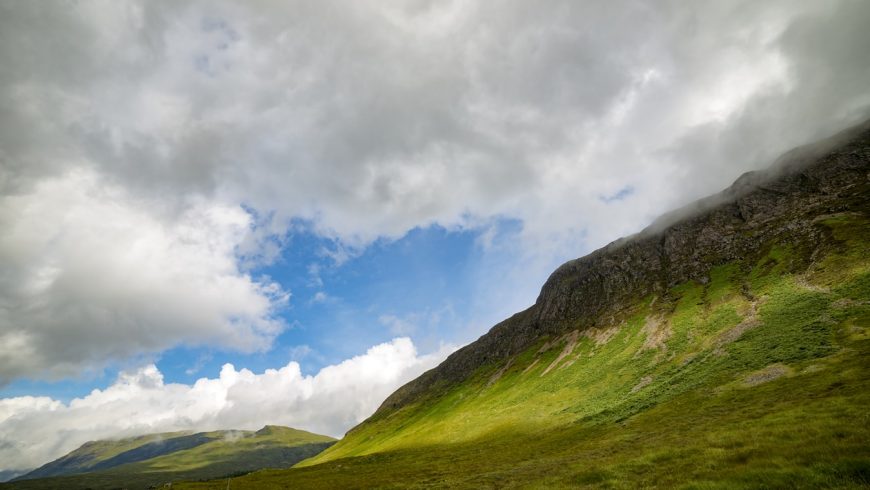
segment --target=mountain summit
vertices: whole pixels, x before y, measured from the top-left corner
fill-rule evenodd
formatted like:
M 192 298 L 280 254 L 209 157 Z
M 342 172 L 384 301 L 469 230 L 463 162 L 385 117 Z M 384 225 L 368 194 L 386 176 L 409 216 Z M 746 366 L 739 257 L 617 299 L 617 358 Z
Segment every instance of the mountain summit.
M 559 335 L 574 330 L 591 333 L 617 327 L 637 300 L 646 296 L 666 297 L 672 287 L 688 281 L 707 285 L 716 266 L 741 261 L 748 269 L 772 246 L 787 247 L 791 245 L 814 246 L 815 250 L 794 259 L 812 261 L 812 255 L 824 252 L 831 239 L 830 232 L 819 224 L 819 217 L 854 210 L 865 210 L 870 194 L 867 175 L 870 156 L 870 126 L 868 122 L 822 141 L 790 151 L 765 170 L 744 174 L 726 190 L 663 216 L 639 234 L 618 240 L 582 258 L 563 264 L 546 281 L 534 306 L 496 325 L 487 334 L 452 355 L 440 365 L 397 391 L 383 403 L 379 415 L 406 405 L 437 384 L 462 382 L 483 365 L 507 360 L 527 349 L 543 336 Z

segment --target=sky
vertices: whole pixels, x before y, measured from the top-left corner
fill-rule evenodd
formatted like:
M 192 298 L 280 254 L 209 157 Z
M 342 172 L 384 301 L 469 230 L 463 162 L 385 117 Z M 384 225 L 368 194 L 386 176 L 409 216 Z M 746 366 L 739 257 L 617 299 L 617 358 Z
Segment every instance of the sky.
M 542 284 L 556 266 L 645 227 L 661 213 L 722 189 L 744 172 L 764 167 L 784 151 L 870 118 L 870 1 L 472 1 L 468 0 L 288 1 L 0 0 L 0 471 L 37 467 L 91 440 L 174 430 L 251 429 L 278 423 L 338 437 L 372 413 L 386 396 L 508 316 L 533 304 Z

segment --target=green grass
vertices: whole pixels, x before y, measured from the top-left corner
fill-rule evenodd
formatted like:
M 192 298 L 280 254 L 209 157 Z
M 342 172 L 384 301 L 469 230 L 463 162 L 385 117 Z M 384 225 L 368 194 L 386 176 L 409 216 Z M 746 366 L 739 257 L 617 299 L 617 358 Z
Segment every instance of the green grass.
M 281 456 L 297 455 L 299 447 L 308 446 L 312 457 L 325 445 L 329 445 L 335 440 L 329 437 L 284 427 L 269 426 L 255 433 L 238 431 L 231 433 L 229 438 L 222 437 L 212 442 L 182 452 L 170 454 L 148 460 L 128 468 L 143 472 L 189 472 L 207 470 L 214 473 L 230 474 L 268 467 L 286 466 L 286 459 Z
M 862 488 L 870 485 L 870 251 L 870 227 L 866 218 L 856 214 L 843 214 L 820 221 L 817 225 L 836 240 L 827 254 L 807 260 L 807 251 L 795 246 L 771 245 L 760 259 L 716 266 L 705 283 L 685 282 L 657 298 L 646 298 L 632 306 L 616 329 L 578 337 L 572 348 L 572 337 L 547 338 L 511 360 L 510 367 L 494 380 L 504 365 L 487 365 L 461 385 L 451 387 L 411 405 L 370 419 L 328 450 L 288 470 L 258 472 L 231 480 L 231 488 L 494 487 L 554 488 L 568 486 L 611 488 L 666 487 L 699 488 Z M 184 484 L 174 488 L 225 488 L 225 482 Z
M 152 434 L 115 440 L 92 441 L 85 444 L 65 456 L 38 469 L 34 473 L 44 477 L 48 476 L 65 475 L 88 472 L 117 465 L 119 459 L 135 459 L 137 453 L 141 453 L 151 447 L 162 444 L 161 450 L 171 450 L 171 446 L 181 444 L 193 445 L 208 440 L 200 434 L 199 438 L 191 432 L 182 431 L 175 432 Z
M 181 480 L 200 480 L 239 475 L 262 468 L 286 468 L 306 458 L 316 455 L 334 443 L 330 437 L 279 426 L 267 426 L 259 431 L 219 431 L 196 434 L 209 440 L 198 446 L 95 472 L 22 481 L 8 484 L 9 488 L 21 489 L 130 488 L 143 488 Z M 100 447 L 101 452 L 96 455 L 104 461 L 149 442 L 174 434 L 159 434 L 118 441 L 102 441 L 84 446 L 85 451 Z

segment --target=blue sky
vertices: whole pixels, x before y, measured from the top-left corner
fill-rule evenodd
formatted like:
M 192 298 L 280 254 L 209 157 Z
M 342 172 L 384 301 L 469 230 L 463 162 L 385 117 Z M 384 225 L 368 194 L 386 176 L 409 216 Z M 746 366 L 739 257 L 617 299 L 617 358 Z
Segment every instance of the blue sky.
M 251 275 L 266 274 L 292 293 L 289 305 L 281 311 L 281 317 L 288 326 L 287 330 L 277 337 L 271 350 L 261 354 L 244 355 L 184 350 L 175 350 L 164 353 L 157 365 L 169 380 L 190 381 L 206 372 L 216 372 L 227 359 L 256 371 L 284 364 L 290 359 L 299 361 L 305 372 L 311 373 L 364 351 L 368 347 L 402 335 L 409 335 L 420 348 L 427 351 L 437 348 L 439 342 L 466 342 L 470 336 L 480 333 L 482 326 L 470 325 L 472 307 L 472 292 L 480 272 L 482 252 L 475 242 L 478 233 L 471 231 L 448 231 L 440 227 L 415 229 L 399 240 L 378 240 L 360 253 L 354 253 L 341 264 L 325 253 L 335 248 L 335 243 L 304 231 L 290 235 L 286 240 L 283 253 L 270 266 L 253 269 Z M 201 354 L 212 358 L 202 365 L 202 371 L 188 376 L 185 372 Z M 384 320 L 388 316 L 406 320 L 410 328 L 403 330 L 392 329 Z
M 517 272 L 517 263 L 523 259 L 515 244 L 522 229 L 521 222 L 505 219 L 491 223 L 485 228 L 449 230 L 437 225 L 413 229 L 399 239 L 379 239 L 360 251 L 346 251 L 338 261 L 334 253 L 341 244 L 315 234 L 303 223 L 297 223 L 286 236 L 281 237 L 282 252 L 267 265 L 255 267 L 247 272 L 253 276 L 266 275 L 291 293 L 289 304 L 278 311 L 286 328 L 265 351 L 246 354 L 223 348 L 180 346 L 162 352 L 154 359 L 166 382 L 191 383 L 204 376 L 214 376 L 227 362 L 259 372 L 297 360 L 305 374 L 314 374 L 322 368 L 363 352 L 369 347 L 399 336 L 409 336 L 423 352 L 435 351 L 443 344 L 462 345 L 485 333 L 493 324 L 533 302 L 546 276 L 544 269 L 526 285 L 506 285 L 504 280 Z M 109 384 L 130 363 L 116 365 L 81 377 L 51 382 L 20 379 L 2 388 L 0 396 L 41 395 L 67 401 Z M 556 257 L 554 263 L 574 257 Z

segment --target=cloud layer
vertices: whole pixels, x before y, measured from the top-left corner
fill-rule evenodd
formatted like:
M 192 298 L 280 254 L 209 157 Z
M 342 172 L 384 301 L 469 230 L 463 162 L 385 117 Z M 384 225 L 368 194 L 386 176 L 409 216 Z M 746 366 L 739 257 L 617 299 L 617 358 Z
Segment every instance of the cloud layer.
M 44 397 L 19 397 L 0 400 L 0 470 L 33 468 L 67 453 L 87 441 L 175 430 L 257 429 L 267 424 L 279 424 L 338 437 L 372 413 L 389 393 L 441 361 L 453 348 L 445 347 L 431 355 L 419 355 L 409 338 L 397 338 L 389 342 L 372 347 L 364 354 L 324 368 L 315 375 L 303 375 L 297 362 L 259 374 L 226 363 L 217 378 L 201 378 L 191 385 L 164 383 L 163 376 L 153 364 L 132 372 L 122 372 L 114 384 L 66 404 Z
M 267 279 L 251 278 L 245 270 L 276 255 L 290 220 L 304 220 L 317 233 L 355 250 L 380 237 L 395 238 L 420 225 L 484 229 L 500 217 L 521 222 L 519 267 L 511 281 L 536 284 L 557 259 L 575 256 L 642 226 L 662 211 L 722 188 L 742 172 L 766 164 L 779 153 L 867 117 L 870 106 L 870 65 L 862 62 L 870 50 L 870 3 L 855 1 L 622 2 L 555 0 L 543 7 L 524 1 L 358 1 L 165 2 L 128 0 L 113 2 L 4 2 L 0 7 L 0 222 L 5 233 L 0 240 L 0 378 L 57 377 L 100 367 L 111 360 L 185 343 L 208 343 L 246 350 L 265 348 L 282 327 L 274 315 L 288 295 Z
M 172 220 L 160 220 L 153 212 L 161 203 L 133 199 L 121 188 L 101 181 L 94 173 L 81 171 L 41 181 L 26 193 L 0 197 L 0 262 L 4 263 L 0 280 L 0 383 L 23 376 L 71 377 L 109 360 L 121 361 L 145 352 L 159 352 L 180 343 L 215 345 L 247 352 L 265 349 L 285 325 L 274 314 L 288 299 L 288 293 L 266 278 L 256 280 L 238 269 L 236 249 L 249 233 L 249 216 L 239 208 L 194 203 Z

